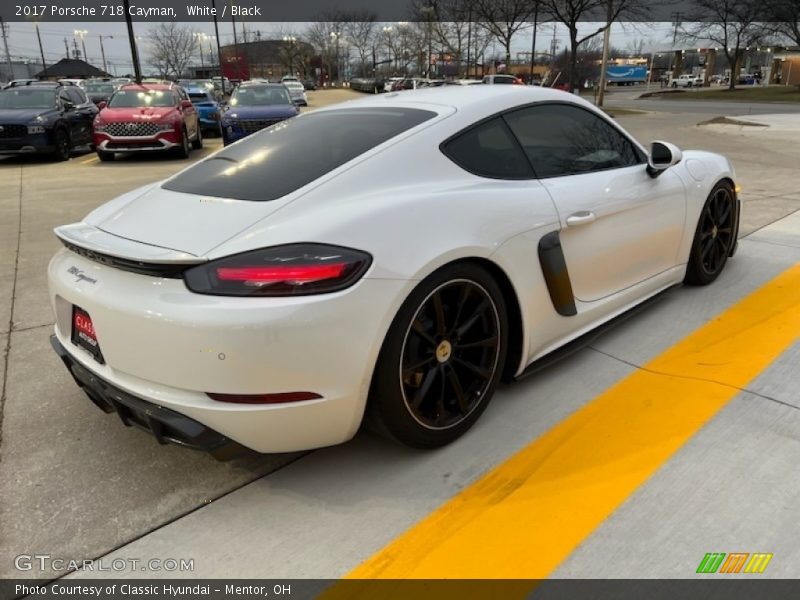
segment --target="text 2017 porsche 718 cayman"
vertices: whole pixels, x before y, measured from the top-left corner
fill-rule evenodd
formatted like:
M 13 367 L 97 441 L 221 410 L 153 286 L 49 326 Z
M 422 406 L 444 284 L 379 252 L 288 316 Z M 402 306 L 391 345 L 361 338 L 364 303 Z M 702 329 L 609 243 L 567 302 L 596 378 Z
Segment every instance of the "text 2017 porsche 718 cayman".
M 654 142 L 648 152 L 602 112 L 574 95 L 535 86 L 469 86 L 387 94 L 317 110 L 280 123 L 212 155 L 167 180 L 127 193 L 93 211 L 82 222 L 55 229 L 64 246 L 49 264 L 49 282 L 56 323 L 52 344 L 94 403 L 159 438 L 226 456 L 231 447 L 279 453 L 336 444 L 350 439 L 364 420 L 387 436 L 416 447 L 437 447 L 462 435 L 485 410 L 500 378 L 520 376 L 531 363 L 672 285 L 712 283 L 736 248 L 739 208 L 732 165 L 722 156 Z

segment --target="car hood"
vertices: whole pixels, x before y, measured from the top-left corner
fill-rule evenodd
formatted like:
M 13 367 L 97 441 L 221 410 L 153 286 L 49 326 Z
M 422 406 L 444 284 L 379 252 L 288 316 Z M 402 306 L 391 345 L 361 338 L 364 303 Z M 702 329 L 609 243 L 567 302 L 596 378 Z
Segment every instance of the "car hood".
M 51 111 L 44 109 L 0 109 L 0 122 L 5 123 L 27 123 L 34 119 L 40 115 L 45 115 Z
M 282 207 L 287 201 L 254 202 L 182 193 L 163 189 L 159 182 L 123 195 L 99 208 L 88 215 L 84 222 L 112 235 L 157 247 L 188 253 L 200 257 L 227 240 Z
M 286 105 L 272 105 L 270 106 L 258 106 L 232 107 L 224 113 L 223 118 L 236 119 L 263 119 L 284 118 L 293 116 L 297 114 L 297 110 L 292 106 Z
M 100 113 L 101 118 L 108 121 L 125 120 L 151 120 L 163 118 L 169 114 L 177 111 L 174 107 L 141 107 L 139 108 L 105 108 Z

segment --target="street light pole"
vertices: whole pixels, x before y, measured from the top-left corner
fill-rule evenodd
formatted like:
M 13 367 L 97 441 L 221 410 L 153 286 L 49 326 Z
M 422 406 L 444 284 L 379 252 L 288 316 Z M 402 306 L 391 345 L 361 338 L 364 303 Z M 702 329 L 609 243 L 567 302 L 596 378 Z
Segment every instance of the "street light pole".
M 132 20 L 129 9 L 129 0 L 123 0 L 123 4 L 132 58 L 135 80 L 137 84 L 140 84 L 142 79 L 137 47 L 133 27 Z
M 226 92 L 225 83 L 225 78 L 222 69 L 222 61 L 217 18 L 216 13 L 215 0 L 211 0 L 213 18 L 215 33 L 214 37 L 217 48 L 217 60 L 220 74 L 222 95 L 224 96 Z
M 87 30 L 74 30 L 74 34 L 80 38 L 83 52 L 83 60 L 88 63 L 88 56 L 86 51 L 85 42 L 85 37 L 88 32 Z
M 108 39 L 113 39 L 113 36 L 108 35 L 103 37 L 102 33 L 99 37 L 100 46 L 101 50 L 101 54 L 103 65 L 103 70 L 107 73 L 109 73 L 107 66 L 106 58 L 104 52 L 103 39 L 104 37 Z
M 540 1 L 536 0 L 534 8 L 534 18 L 532 38 L 531 56 L 530 77 L 530 84 L 533 84 L 534 74 L 535 57 L 536 49 L 536 43 L 538 23 L 538 18 L 539 2 Z

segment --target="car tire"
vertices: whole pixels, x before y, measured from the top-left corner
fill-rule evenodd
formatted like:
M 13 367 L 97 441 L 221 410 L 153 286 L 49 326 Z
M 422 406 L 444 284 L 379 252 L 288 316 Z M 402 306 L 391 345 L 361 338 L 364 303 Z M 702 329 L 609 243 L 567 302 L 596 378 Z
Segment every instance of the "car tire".
M 508 319 L 503 294 L 492 275 L 482 267 L 469 263 L 456 263 L 439 270 L 421 282 L 404 302 L 393 321 L 382 346 L 371 383 L 366 420 L 368 426 L 385 437 L 415 448 L 436 448 L 450 443 L 465 433 L 478 419 L 489 403 L 500 378 L 507 349 Z
M 100 161 L 105 162 L 115 161 L 115 153 L 97 149 L 96 153 Z
M 55 149 L 52 154 L 53 160 L 61 162 L 69 160 L 70 156 L 70 150 L 71 146 L 69 136 L 67 132 L 64 128 L 58 128 L 55 133 Z
M 192 141 L 192 148 L 197 150 L 202 149 L 203 145 L 203 141 L 202 132 L 201 128 L 198 126 L 195 140 Z
M 187 130 L 184 127 L 182 130 L 181 141 L 180 145 L 176 148 L 176 153 L 179 158 L 188 158 L 190 154 L 190 144 Z
M 690 253 L 684 282 L 690 285 L 707 285 L 715 281 L 722 271 L 737 241 L 738 225 L 736 199 L 734 191 L 729 182 L 720 182 L 711 191 L 705 202 L 698 221 Z

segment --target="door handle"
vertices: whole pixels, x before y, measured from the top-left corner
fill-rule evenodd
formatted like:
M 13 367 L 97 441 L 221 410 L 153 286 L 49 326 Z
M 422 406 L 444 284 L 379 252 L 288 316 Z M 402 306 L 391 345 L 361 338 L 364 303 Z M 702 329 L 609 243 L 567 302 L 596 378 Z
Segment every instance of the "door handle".
M 596 216 L 593 212 L 589 211 L 579 211 L 567 217 L 566 222 L 568 226 L 577 226 L 587 224 L 596 220 Z

